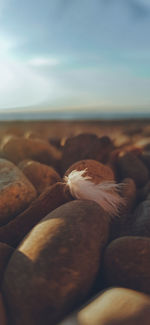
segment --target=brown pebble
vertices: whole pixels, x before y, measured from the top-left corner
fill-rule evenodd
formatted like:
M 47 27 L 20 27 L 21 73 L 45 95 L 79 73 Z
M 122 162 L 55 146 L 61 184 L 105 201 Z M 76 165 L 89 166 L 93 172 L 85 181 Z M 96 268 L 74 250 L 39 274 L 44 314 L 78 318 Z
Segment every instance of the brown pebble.
M 123 133 L 129 135 L 130 137 L 134 137 L 132 136 L 141 134 L 143 130 L 141 125 L 136 122 L 136 125 L 132 125 L 130 126 L 128 125 L 125 129 Z
M 115 147 L 119 147 L 117 148 L 124 147 L 125 145 L 129 145 L 131 142 L 131 141 L 130 137 L 121 133 L 120 134 L 119 133 L 115 139 L 114 138 L 114 143 Z
M 12 219 L 19 213 L 28 207 L 29 204 L 35 199 L 37 194 L 36 190 L 32 184 L 25 176 L 20 170 L 19 168 L 9 161 L 4 159 L 0 159 L 0 225 L 6 224 L 8 222 Z
M 31 139 L 41 139 L 41 135 L 35 132 L 31 131 L 27 131 L 24 135 L 24 138 Z
M 146 151 L 150 151 L 150 138 L 149 141 L 144 147 L 145 152 Z
M 1 146 L 1 156 L 17 164 L 21 161 L 27 159 L 31 159 L 45 164 L 55 166 L 53 167 L 58 167 L 61 157 L 61 152 L 55 147 L 51 145 L 46 141 L 38 139 L 21 138 L 17 137 L 12 137 Z
M 136 194 L 137 196 L 136 186 L 134 180 L 130 178 L 126 178 L 122 180 L 123 185 L 121 191 L 121 195 L 124 199 L 125 200 L 125 204 L 120 212 L 120 216 L 131 212 L 135 206 L 136 202 Z
M 48 140 L 50 144 L 51 144 L 57 148 L 61 150 L 62 148 L 61 143 L 62 139 L 59 137 L 50 137 Z
M 141 202 L 136 209 L 134 213 L 134 221 L 132 227 L 132 234 L 138 236 L 150 237 L 150 200 L 146 200 L 142 202 Z
M 64 184 L 58 182 L 45 190 L 37 199 L 33 201 L 29 207 L 20 214 L 15 217 L 15 219 L 0 228 L 0 241 L 8 244 L 14 247 L 18 245 L 19 243 L 28 232 L 43 218 L 50 212 L 58 207 L 63 204 L 73 199 L 67 190 Z
M 6 309 L 5 308 L 2 294 L 0 292 L 0 325 L 8 325 L 6 313 Z
M 145 293 L 150 293 L 150 257 L 149 259 L 150 253 L 150 238 L 128 236 L 124 236 L 126 237 L 119 238 L 111 242 L 107 247 L 104 254 L 104 267 L 103 269 L 107 283 L 112 286 L 121 286 L 125 287 L 144 292 Z
M 150 151 L 145 151 L 144 149 L 144 151 L 141 155 L 141 160 L 144 162 L 150 172 Z
M 74 170 L 80 171 L 83 170 L 87 169 L 87 170 L 84 175 L 84 176 L 88 176 L 92 178 L 90 179 L 96 184 L 98 184 L 104 181 L 114 181 L 115 179 L 115 177 L 113 171 L 110 167 L 99 162 L 95 160 L 82 160 L 80 161 L 79 161 L 70 166 L 70 168 L 66 171 L 65 176 L 67 176 Z
M 25 160 L 21 162 L 20 162 L 18 166 L 26 176 L 29 179 L 36 189 L 38 194 L 41 194 L 46 188 L 47 187 L 59 181 L 61 181 L 61 179 L 59 175 L 55 170 L 54 168 L 40 163 L 36 161 L 29 160 Z
M 40 222 L 30 233 L 15 251 L 8 265 L 5 275 L 3 285 L 3 290 L 10 314 L 15 325 L 25 325 L 29 324 L 36 325 L 54 325 L 76 306 L 80 304 L 85 298 L 92 286 L 99 269 L 101 258 L 102 249 L 106 243 L 108 235 L 108 223 L 103 211 L 97 203 L 87 200 L 77 200 L 65 204 L 56 209 Z
M 144 150 L 149 150 L 150 146 L 150 138 L 142 136 L 140 139 L 135 142 L 135 145 L 142 148 Z
M 124 198 L 124 203 L 121 207 L 120 205 L 119 217 L 117 218 L 112 219 L 110 227 L 110 241 L 118 237 L 123 236 L 123 233 L 126 232 L 133 222 L 132 218 L 133 214 L 133 209 L 135 208 L 136 200 L 136 186 L 133 180 L 129 178 L 126 178 L 122 180 L 123 185 L 120 192 L 122 197 Z
M 141 201 L 145 200 L 150 193 L 150 179 L 143 187 L 139 189 L 138 194 L 138 199 Z
M 130 152 L 129 154 L 129 152 L 124 154 L 123 155 L 118 157 L 117 165 L 121 179 L 126 178 L 132 178 L 135 182 L 138 187 L 145 185 L 149 178 L 149 173 L 147 168 L 144 164 L 137 156 Z
M 150 137 L 150 126 L 148 122 L 148 125 L 144 125 L 143 131 L 143 135 L 146 137 Z
M 93 134 L 80 134 L 80 135 L 70 138 L 66 141 L 64 147 L 63 146 L 62 166 L 63 173 L 64 172 L 74 163 L 81 160 L 90 159 L 99 161 L 103 163 L 105 163 L 108 161 L 111 150 L 112 152 L 113 146 L 112 142 L 108 136 L 100 138 Z
M 14 248 L 10 246 L 5 243 L 0 242 L 0 287 L 1 285 L 1 284 L 5 270 L 9 260 L 11 256 L 14 251 Z
M 101 294 L 94 300 L 85 307 L 78 312 L 76 316 L 79 325 L 149 325 L 150 315 L 150 296 L 140 293 L 140 292 L 124 288 L 111 288 Z M 64 322 L 59 325 L 68 325 Z

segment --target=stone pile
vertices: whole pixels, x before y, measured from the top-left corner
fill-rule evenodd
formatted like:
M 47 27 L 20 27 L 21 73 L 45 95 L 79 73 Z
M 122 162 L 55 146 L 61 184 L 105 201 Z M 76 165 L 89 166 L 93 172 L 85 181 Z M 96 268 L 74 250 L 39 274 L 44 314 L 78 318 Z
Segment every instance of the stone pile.
M 136 325 L 149 324 L 150 314 L 150 143 L 148 130 L 141 129 L 122 132 L 119 139 L 112 139 L 107 136 L 99 137 L 95 134 L 83 134 L 71 136 L 63 142 L 49 138 L 41 139 L 39 135 L 29 132 L 19 137 L 15 135 L 7 136 L 1 139 L 0 156 L 0 325 L 54 325 L 59 323 L 63 325 L 71 324 L 88 325 L 112 325 L 117 324 Z M 117 187 L 117 194 L 120 199 L 119 214 L 110 216 L 105 206 L 95 200 L 93 196 L 87 199 L 82 196 L 74 197 L 65 179 L 74 171 L 81 172 L 85 171 L 84 176 L 91 180 L 96 186 L 112 184 Z M 104 198 L 107 202 L 107 195 L 111 201 L 112 190 L 107 189 Z M 93 301 L 87 304 L 88 299 L 94 298 L 94 294 L 98 295 Z M 72 316 L 67 316 L 73 312 Z M 140 142 L 138 132 L 140 133 Z M 81 308 L 83 304 L 87 305 Z

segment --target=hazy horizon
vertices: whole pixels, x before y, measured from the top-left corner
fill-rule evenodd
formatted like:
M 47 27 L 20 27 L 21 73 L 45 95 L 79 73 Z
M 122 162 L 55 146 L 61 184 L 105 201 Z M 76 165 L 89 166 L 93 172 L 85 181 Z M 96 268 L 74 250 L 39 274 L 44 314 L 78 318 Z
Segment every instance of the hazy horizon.
M 73 1 L 69 0 L 42 0 L 34 1 L 0 0 L 0 111 L 6 111 L 11 108 L 21 110 L 36 107 L 40 109 L 45 108 L 50 110 L 70 110 L 75 108 L 79 110 L 96 107 L 99 112 L 131 110 L 138 111 L 142 109 L 148 112 L 150 108 L 150 44 L 149 40 L 150 20 L 150 2 L 146 0 L 79 0 Z
M 82 108 L 81 107 L 75 108 L 76 107 L 71 107 L 67 109 L 63 108 L 45 108 L 38 106 L 40 107 L 26 107 L 19 109 L 8 109 L 0 110 L 0 121 L 17 121 L 24 120 L 28 121 L 37 120 L 37 121 L 42 120 L 120 120 L 125 119 L 129 120 L 134 119 L 132 120 L 139 119 L 150 119 L 150 109 L 145 110 L 141 109 L 128 109 L 122 108 L 118 110 L 114 108 L 100 109 L 97 107 L 92 107 L 92 109 L 86 107 Z

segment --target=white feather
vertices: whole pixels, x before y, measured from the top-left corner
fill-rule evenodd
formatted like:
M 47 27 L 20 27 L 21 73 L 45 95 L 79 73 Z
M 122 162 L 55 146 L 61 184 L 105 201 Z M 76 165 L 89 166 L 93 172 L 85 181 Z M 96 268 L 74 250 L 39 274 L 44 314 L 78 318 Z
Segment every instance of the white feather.
M 73 198 L 80 199 L 87 199 L 92 200 L 96 202 L 111 216 L 115 216 L 119 215 L 119 211 L 121 206 L 125 204 L 125 200 L 121 197 L 119 193 L 121 189 L 121 187 L 125 184 L 116 184 L 116 183 L 112 181 L 108 181 L 102 182 L 99 184 L 95 184 L 91 181 L 91 177 L 89 176 L 83 176 L 85 173 L 87 169 L 85 169 L 80 171 L 74 170 L 67 176 L 66 175 L 64 179 L 67 185 L 69 186 L 70 192 L 73 197 Z

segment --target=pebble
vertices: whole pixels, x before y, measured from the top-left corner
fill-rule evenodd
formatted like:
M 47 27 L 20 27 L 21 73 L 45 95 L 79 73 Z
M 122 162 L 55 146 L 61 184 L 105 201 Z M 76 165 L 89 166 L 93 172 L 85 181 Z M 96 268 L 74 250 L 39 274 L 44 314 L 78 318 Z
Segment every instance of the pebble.
M 109 137 L 105 136 L 100 138 L 93 134 L 81 134 L 79 135 L 78 135 L 68 139 L 65 143 L 64 148 L 63 146 L 62 165 L 62 171 L 64 172 L 74 163 L 81 160 L 90 159 L 99 161 L 103 163 L 106 163 L 109 159 L 110 154 L 113 149 L 113 144 Z
M 27 138 L 19 137 L 12 137 L 2 144 L 1 149 L 1 156 L 11 161 L 16 164 L 17 164 L 21 161 L 27 159 L 31 159 L 48 165 L 52 165 L 54 167 L 58 167 L 60 162 L 61 156 L 61 152 L 55 147 L 51 145 L 46 141 L 38 139 Z
M 145 151 L 141 154 L 141 158 L 143 162 L 144 162 L 150 172 L 150 151 Z
M 132 289 L 144 292 L 150 294 L 150 238 L 140 237 L 126 236 L 121 238 L 117 238 L 108 245 L 104 253 L 104 263 L 103 270 L 108 285 L 115 286 L 121 286 Z
M 0 292 L 0 325 L 8 325 L 8 323 L 6 313 L 6 308 L 5 308 L 2 294 Z
M 135 182 L 130 178 L 126 178 L 121 182 L 124 184 L 121 189 L 121 195 L 124 199 L 124 205 L 120 206 L 120 210 L 119 217 L 117 218 L 112 219 L 110 227 L 110 241 L 111 241 L 116 238 L 121 236 L 131 228 L 131 224 L 133 223 L 133 211 L 135 207 L 136 203 L 136 198 L 137 194 Z
M 17 167 L 12 163 L 11 162 L 4 159 L 0 159 L 0 225 L 2 225 L 7 223 L 12 219 L 19 213 L 28 207 L 31 202 L 35 199 L 37 195 L 36 190 L 32 184 L 31 183 L 20 170 L 18 167 Z
M 99 269 L 102 250 L 108 238 L 108 222 L 106 222 L 106 217 L 103 210 L 95 202 L 86 200 L 76 200 L 71 202 L 67 203 L 56 209 L 45 218 L 37 225 L 33 229 L 21 244 L 14 252 L 6 270 L 3 285 L 3 291 L 8 307 L 9 312 L 15 325 L 25 325 L 29 324 L 36 325 L 54 325 L 65 316 L 69 312 L 83 301 L 91 288 Z
M 139 187 L 141 187 L 146 184 L 149 179 L 149 173 L 147 168 L 143 162 L 137 156 L 130 152 L 129 152 L 117 157 L 118 158 L 117 165 L 121 179 L 126 178 L 132 178 L 135 182 L 135 184 Z
M 29 160 L 25 160 L 21 162 L 20 162 L 18 166 L 30 181 L 34 186 L 36 189 L 38 194 L 41 194 L 46 188 L 47 187 L 54 184 L 55 183 L 61 181 L 60 175 L 56 172 L 54 168 L 38 162 L 36 161 Z
M 24 138 L 31 139 L 40 139 L 41 141 L 41 137 L 42 138 L 40 133 L 34 132 L 30 130 L 24 133 Z
M 45 190 L 37 199 L 32 202 L 28 208 L 18 215 L 14 219 L 4 226 L 0 227 L 0 241 L 8 244 L 14 247 L 16 247 L 19 243 L 30 230 L 43 218 L 49 213 L 61 205 L 73 199 L 63 183 L 58 182 Z
M 135 145 L 142 148 L 142 149 L 148 151 L 146 150 L 150 150 L 150 138 L 148 137 L 144 137 L 144 136 L 138 140 L 135 141 Z
M 65 176 L 67 176 L 74 170 L 80 171 L 83 170 L 87 169 L 84 175 L 84 176 L 88 176 L 91 177 L 92 182 L 96 184 L 98 184 L 104 181 L 115 181 L 115 176 L 113 171 L 110 167 L 99 162 L 95 160 L 90 160 L 86 159 L 88 160 L 82 160 L 77 162 L 70 166 L 70 168 L 66 171 Z
M 138 194 L 138 198 L 141 202 L 142 201 L 146 200 L 147 197 L 150 193 L 150 179 L 145 185 L 144 187 L 143 185 L 143 187 L 139 189 Z
M 146 137 L 150 137 L 150 127 L 149 122 L 147 126 L 146 124 L 143 129 L 143 135 Z
M 121 210 L 120 211 L 120 216 L 124 215 L 125 214 L 130 213 L 134 208 L 136 204 L 137 192 L 136 185 L 133 179 L 131 178 L 126 178 L 122 180 L 123 185 L 121 191 L 121 195 L 124 199 L 125 203 Z
M 101 294 L 94 300 L 85 307 L 79 311 L 76 317 L 79 325 L 149 325 L 150 315 L 150 296 L 140 293 L 140 292 L 124 288 L 115 287 L 107 290 Z M 59 325 L 68 325 L 64 322 Z
M 9 260 L 11 256 L 14 251 L 14 248 L 9 245 L 8 245 L 4 243 L 0 242 L 0 287 L 1 285 L 1 284 L 5 270 Z
M 52 137 L 48 138 L 49 143 L 51 144 L 60 150 L 62 149 L 62 147 L 61 143 L 62 139 L 59 137 Z
M 80 130 L 79 125 L 75 132 L 71 129 L 70 133 L 53 134 L 50 129 L 42 135 L 37 128 L 27 133 L 28 128 L 23 126 L 17 132 L 17 125 L 14 129 L 7 125 L 7 132 L 1 132 L 0 137 L 0 172 L 0 289 L 3 282 L 1 295 L 0 293 L 0 324 L 28 325 L 54 325 L 74 309 L 80 307 L 80 311 L 75 313 L 60 325 L 76 324 L 81 325 L 148 325 L 150 316 L 150 296 L 146 296 L 150 291 L 150 153 L 149 126 L 142 128 L 137 123 L 127 128 L 123 133 L 124 123 L 117 134 L 109 134 L 100 138 L 94 134 L 79 134 Z M 120 206 L 120 216 L 112 218 L 108 225 L 108 215 L 93 201 L 80 200 L 74 201 L 67 186 L 58 173 L 66 176 L 73 170 L 82 170 L 87 168 L 86 173 L 95 184 L 107 181 L 124 183 L 119 193 L 125 200 L 125 204 Z M 80 306 L 100 290 L 109 286 L 122 286 L 122 288 L 113 288 L 103 292 L 85 307 Z M 9 306 L 6 320 L 4 301 Z M 97 128 L 97 134 L 104 134 L 104 131 Z M 68 134 L 73 137 L 68 138 Z
M 131 143 L 131 140 L 129 136 L 119 133 L 121 134 L 117 135 L 117 136 L 114 140 L 113 142 L 115 146 L 115 147 L 119 147 L 119 148 L 129 144 Z
M 142 202 L 141 202 L 136 209 L 134 213 L 134 222 L 132 228 L 132 234 L 138 236 L 150 237 L 150 200 L 146 200 Z

